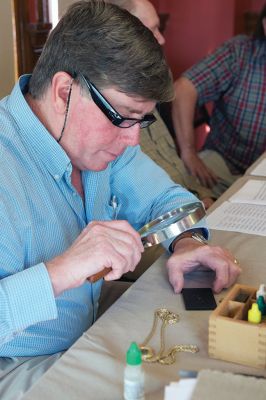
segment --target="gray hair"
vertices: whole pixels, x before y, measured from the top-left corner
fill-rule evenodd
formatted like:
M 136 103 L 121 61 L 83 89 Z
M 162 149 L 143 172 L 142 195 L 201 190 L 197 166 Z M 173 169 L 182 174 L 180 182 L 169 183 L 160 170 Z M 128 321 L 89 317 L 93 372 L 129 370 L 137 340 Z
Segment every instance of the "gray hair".
M 74 77 L 77 72 L 77 78 L 82 86 L 83 84 L 78 74 L 86 75 L 98 88 L 115 87 L 121 91 L 130 95 L 138 95 L 146 99 L 164 102 L 172 100 L 173 96 L 173 89 L 172 76 L 160 46 L 150 30 L 143 25 L 139 20 L 127 11 L 116 6 L 102 1 L 80 1 L 70 6 L 55 28 L 51 32 L 33 72 L 29 86 L 29 91 L 34 98 L 40 98 L 45 92 L 51 83 L 54 74 L 62 70 Z

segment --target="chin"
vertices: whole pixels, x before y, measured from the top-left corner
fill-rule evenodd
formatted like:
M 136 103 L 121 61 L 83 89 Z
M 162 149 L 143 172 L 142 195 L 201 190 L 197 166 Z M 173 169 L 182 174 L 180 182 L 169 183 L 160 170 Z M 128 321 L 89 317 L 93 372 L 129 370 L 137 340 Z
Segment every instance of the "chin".
M 98 171 L 102 171 L 109 167 L 107 166 L 114 161 L 117 157 L 110 157 L 112 156 L 106 157 L 107 156 L 103 157 L 92 157 L 92 158 L 87 160 L 83 165 L 84 168 L 82 168 L 83 170 Z
M 105 170 L 108 166 L 110 162 L 104 162 L 106 163 L 102 163 L 99 165 L 87 166 L 89 167 L 85 169 L 87 170 L 91 170 L 92 171 L 99 172 Z

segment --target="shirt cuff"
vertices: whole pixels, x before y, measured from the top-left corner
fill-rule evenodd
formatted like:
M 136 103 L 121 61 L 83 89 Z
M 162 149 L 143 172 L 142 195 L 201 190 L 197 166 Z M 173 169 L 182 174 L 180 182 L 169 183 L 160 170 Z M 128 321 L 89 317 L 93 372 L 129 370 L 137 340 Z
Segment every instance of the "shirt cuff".
M 196 225 L 192 228 L 187 230 L 182 233 L 189 232 L 191 232 L 196 231 L 202 234 L 205 239 L 208 240 L 209 238 L 209 231 L 207 228 L 203 228 L 195 226 L 198 224 L 194 224 Z M 169 253 L 173 254 L 172 245 L 174 241 L 178 238 L 178 236 L 173 239 L 170 239 L 163 243 L 163 245 L 169 252 Z M 180 235 L 182 235 L 181 233 Z
M 43 263 L 41 263 L 3 279 L 1 283 L 3 289 L 6 293 L 9 308 L 10 322 L 14 331 L 18 330 L 22 330 L 31 325 L 41 322 L 57 318 L 57 309 L 52 286 L 47 269 Z

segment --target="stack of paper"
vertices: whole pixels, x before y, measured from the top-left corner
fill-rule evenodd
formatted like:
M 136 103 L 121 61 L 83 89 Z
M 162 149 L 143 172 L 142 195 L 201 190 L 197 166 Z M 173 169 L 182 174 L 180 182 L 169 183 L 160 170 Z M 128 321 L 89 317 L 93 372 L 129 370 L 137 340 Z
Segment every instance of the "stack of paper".
M 215 371 L 211 370 L 203 370 L 199 372 L 197 379 L 182 379 L 178 382 L 174 382 L 165 388 L 165 393 L 164 400 L 226 400 L 248 400 L 252 399 L 261 400 L 265 400 L 266 392 L 266 379 L 265 379 L 244 375 L 233 374 L 228 372 Z
M 212 212 L 207 218 L 208 226 L 212 229 L 241 232 L 266 236 L 266 181 L 251 179 L 245 183 L 241 189 L 237 192 L 226 202 Z
M 266 181 L 258 180 L 252 180 L 250 179 L 245 183 L 241 189 L 230 198 L 230 202 L 239 203 L 244 203 L 262 205 L 266 205 Z
M 164 400 L 175 400 L 179 399 L 186 400 L 190 400 L 196 384 L 197 380 L 196 378 L 190 378 L 186 379 L 181 379 L 180 381 L 176 382 L 171 382 L 170 385 L 166 386 L 165 389 Z

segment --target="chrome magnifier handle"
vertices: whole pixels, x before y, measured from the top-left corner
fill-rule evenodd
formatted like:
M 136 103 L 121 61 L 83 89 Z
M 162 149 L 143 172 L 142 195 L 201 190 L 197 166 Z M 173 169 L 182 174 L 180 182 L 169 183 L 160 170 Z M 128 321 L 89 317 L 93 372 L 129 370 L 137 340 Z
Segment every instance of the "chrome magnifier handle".
M 201 202 L 194 202 L 172 210 L 162 215 L 143 226 L 139 231 L 144 248 L 150 247 L 158 244 L 170 239 L 174 239 L 184 232 L 190 229 L 205 216 L 206 212 Z M 88 280 L 93 283 L 102 278 L 111 271 L 112 267 L 106 267 L 101 271 L 89 277 Z

